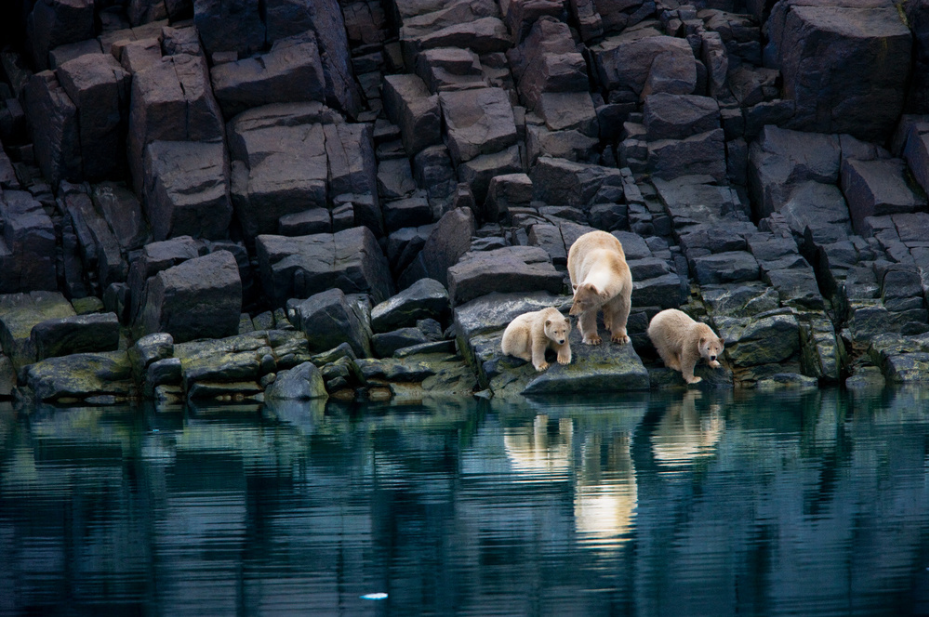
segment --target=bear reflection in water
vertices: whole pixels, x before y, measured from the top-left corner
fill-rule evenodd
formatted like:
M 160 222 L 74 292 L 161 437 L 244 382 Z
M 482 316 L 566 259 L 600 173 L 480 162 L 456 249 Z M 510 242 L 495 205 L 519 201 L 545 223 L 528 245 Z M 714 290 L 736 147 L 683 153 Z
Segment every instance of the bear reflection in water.
M 504 445 L 507 457 L 521 481 L 551 482 L 560 480 L 573 482 L 573 506 L 575 531 L 580 542 L 594 546 L 614 546 L 628 540 L 634 521 L 638 496 L 637 485 L 630 447 L 631 437 L 627 432 L 605 433 L 593 431 L 576 436 L 572 419 L 562 418 L 556 421 L 541 414 L 534 417 L 532 426 L 505 428 L 504 433 Z
M 710 404 L 706 410 L 701 411 L 697 409 L 697 403 L 702 397 L 702 393 L 694 389 L 684 392 L 679 403 L 669 405 L 652 435 L 652 450 L 655 460 L 662 466 L 679 466 L 692 464 L 699 459 L 712 455 L 725 429 L 725 420 L 721 415 L 720 404 Z

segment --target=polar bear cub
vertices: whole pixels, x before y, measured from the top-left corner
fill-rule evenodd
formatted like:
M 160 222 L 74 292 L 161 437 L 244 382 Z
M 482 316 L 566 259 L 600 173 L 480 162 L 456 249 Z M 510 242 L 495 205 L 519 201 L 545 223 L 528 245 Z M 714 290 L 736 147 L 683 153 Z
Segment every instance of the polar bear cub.
M 502 352 L 531 362 L 537 371 L 545 371 L 549 366 L 545 358 L 546 349 L 551 348 L 557 352 L 557 360 L 559 364 L 570 364 L 572 356 L 568 337 L 571 329 L 570 320 L 563 316 L 556 308 L 548 308 L 541 310 L 522 314 L 515 318 L 505 329 L 502 340 Z
M 701 358 L 705 359 L 711 368 L 717 368 L 721 366 L 717 359 L 722 354 L 724 347 L 724 339 L 718 337 L 708 325 L 696 321 L 680 310 L 674 309 L 667 309 L 660 312 L 653 317 L 647 330 L 648 335 L 666 366 L 681 372 L 683 377 L 688 384 L 701 382 L 702 378 L 694 376 L 694 367 Z
M 606 328 L 610 330 L 612 342 L 623 344 L 629 343 L 626 327 L 631 307 L 631 297 L 633 286 L 632 276 L 620 241 L 611 234 L 601 231 L 592 231 L 579 237 L 569 249 L 567 265 L 574 292 L 574 302 L 568 314 L 578 316 L 578 328 L 585 344 L 596 345 L 602 343 L 597 331 L 597 313 L 602 309 Z

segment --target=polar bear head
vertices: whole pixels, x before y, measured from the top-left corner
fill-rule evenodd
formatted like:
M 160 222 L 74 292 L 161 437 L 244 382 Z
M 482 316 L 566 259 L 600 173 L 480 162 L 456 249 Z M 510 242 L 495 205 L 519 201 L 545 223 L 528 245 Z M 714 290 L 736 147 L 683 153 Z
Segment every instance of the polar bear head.
M 724 347 L 724 339 L 705 335 L 699 339 L 699 350 L 701 355 L 711 367 L 716 368 L 720 366 L 718 359 L 722 354 Z
M 568 315 L 579 315 L 585 312 L 597 309 L 607 301 L 606 292 L 600 290 L 592 283 L 585 283 L 578 286 L 574 292 L 574 300 Z
M 556 309 L 546 312 L 543 326 L 546 337 L 560 345 L 564 344 L 568 337 L 571 328 L 569 319 L 565 317 Z

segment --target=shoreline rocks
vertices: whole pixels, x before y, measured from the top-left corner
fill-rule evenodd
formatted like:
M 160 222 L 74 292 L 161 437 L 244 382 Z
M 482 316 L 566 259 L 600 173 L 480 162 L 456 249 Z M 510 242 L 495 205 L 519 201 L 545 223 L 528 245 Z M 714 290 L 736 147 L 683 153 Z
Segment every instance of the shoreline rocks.
M 79 405 L 150 397 L 163 403 L 201 400 L 422 397 L 434 393 L 529 396 L 684 387 L 659 361 L 645 333 L 650 318 L 664 308 L 680 308 L 726 337 L 725 370 L 701 372 L 704 387 L 787 387 L 929 380 L 923 337 L 929 333 L 929 94 L 924 1 L 907 0 L 899 8 L 877 2 L 790 0 L 755 2 L 453 0 L 271 1 L 239 11 L 214 0 L 157 3 L 42 0 L 22 6 L 25 41 L 0 52 L 0 395 Z M 634 281 L 629 345 L 575 346 L 575 362 L 540 373 L 499 351 L 501 331 L 518 312 L 571 305 L 565 257 L 575 239 L 593 228 L 613 233 L 623 244 Z

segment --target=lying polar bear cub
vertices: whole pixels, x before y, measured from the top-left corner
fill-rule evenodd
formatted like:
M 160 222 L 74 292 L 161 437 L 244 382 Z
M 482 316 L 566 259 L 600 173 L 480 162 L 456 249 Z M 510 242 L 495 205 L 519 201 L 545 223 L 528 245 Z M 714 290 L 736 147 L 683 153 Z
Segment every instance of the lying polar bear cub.
M 721 366 L 717 359 L 722 353 L 724 346 L 724 339 L 718 338 L 708 325 L 695 321 L 682 311 L 675 309 L 667 309 L 660 312 L 653 317 L 647 330 L 648 335 L 666 366 L 681 372 L 683 377 L 688 384 L 699 383 L 703 378 L 694 376 L 694 368 L 701 357 L 705 359 L 711 368 L 717 368 Z
M 545 353 L 548 348 L 556 350 L 558 364 L 570 364 L 572 356 L 568 337 L 571 328 L 570 321 L 554 308 L 547 308 L 542 310 L 522 314 L 515 318 L 505 329 L 502 340 L 502 352 L 531 362 L 537 371 L 544 371 L 550 366 L 545 359 Z

